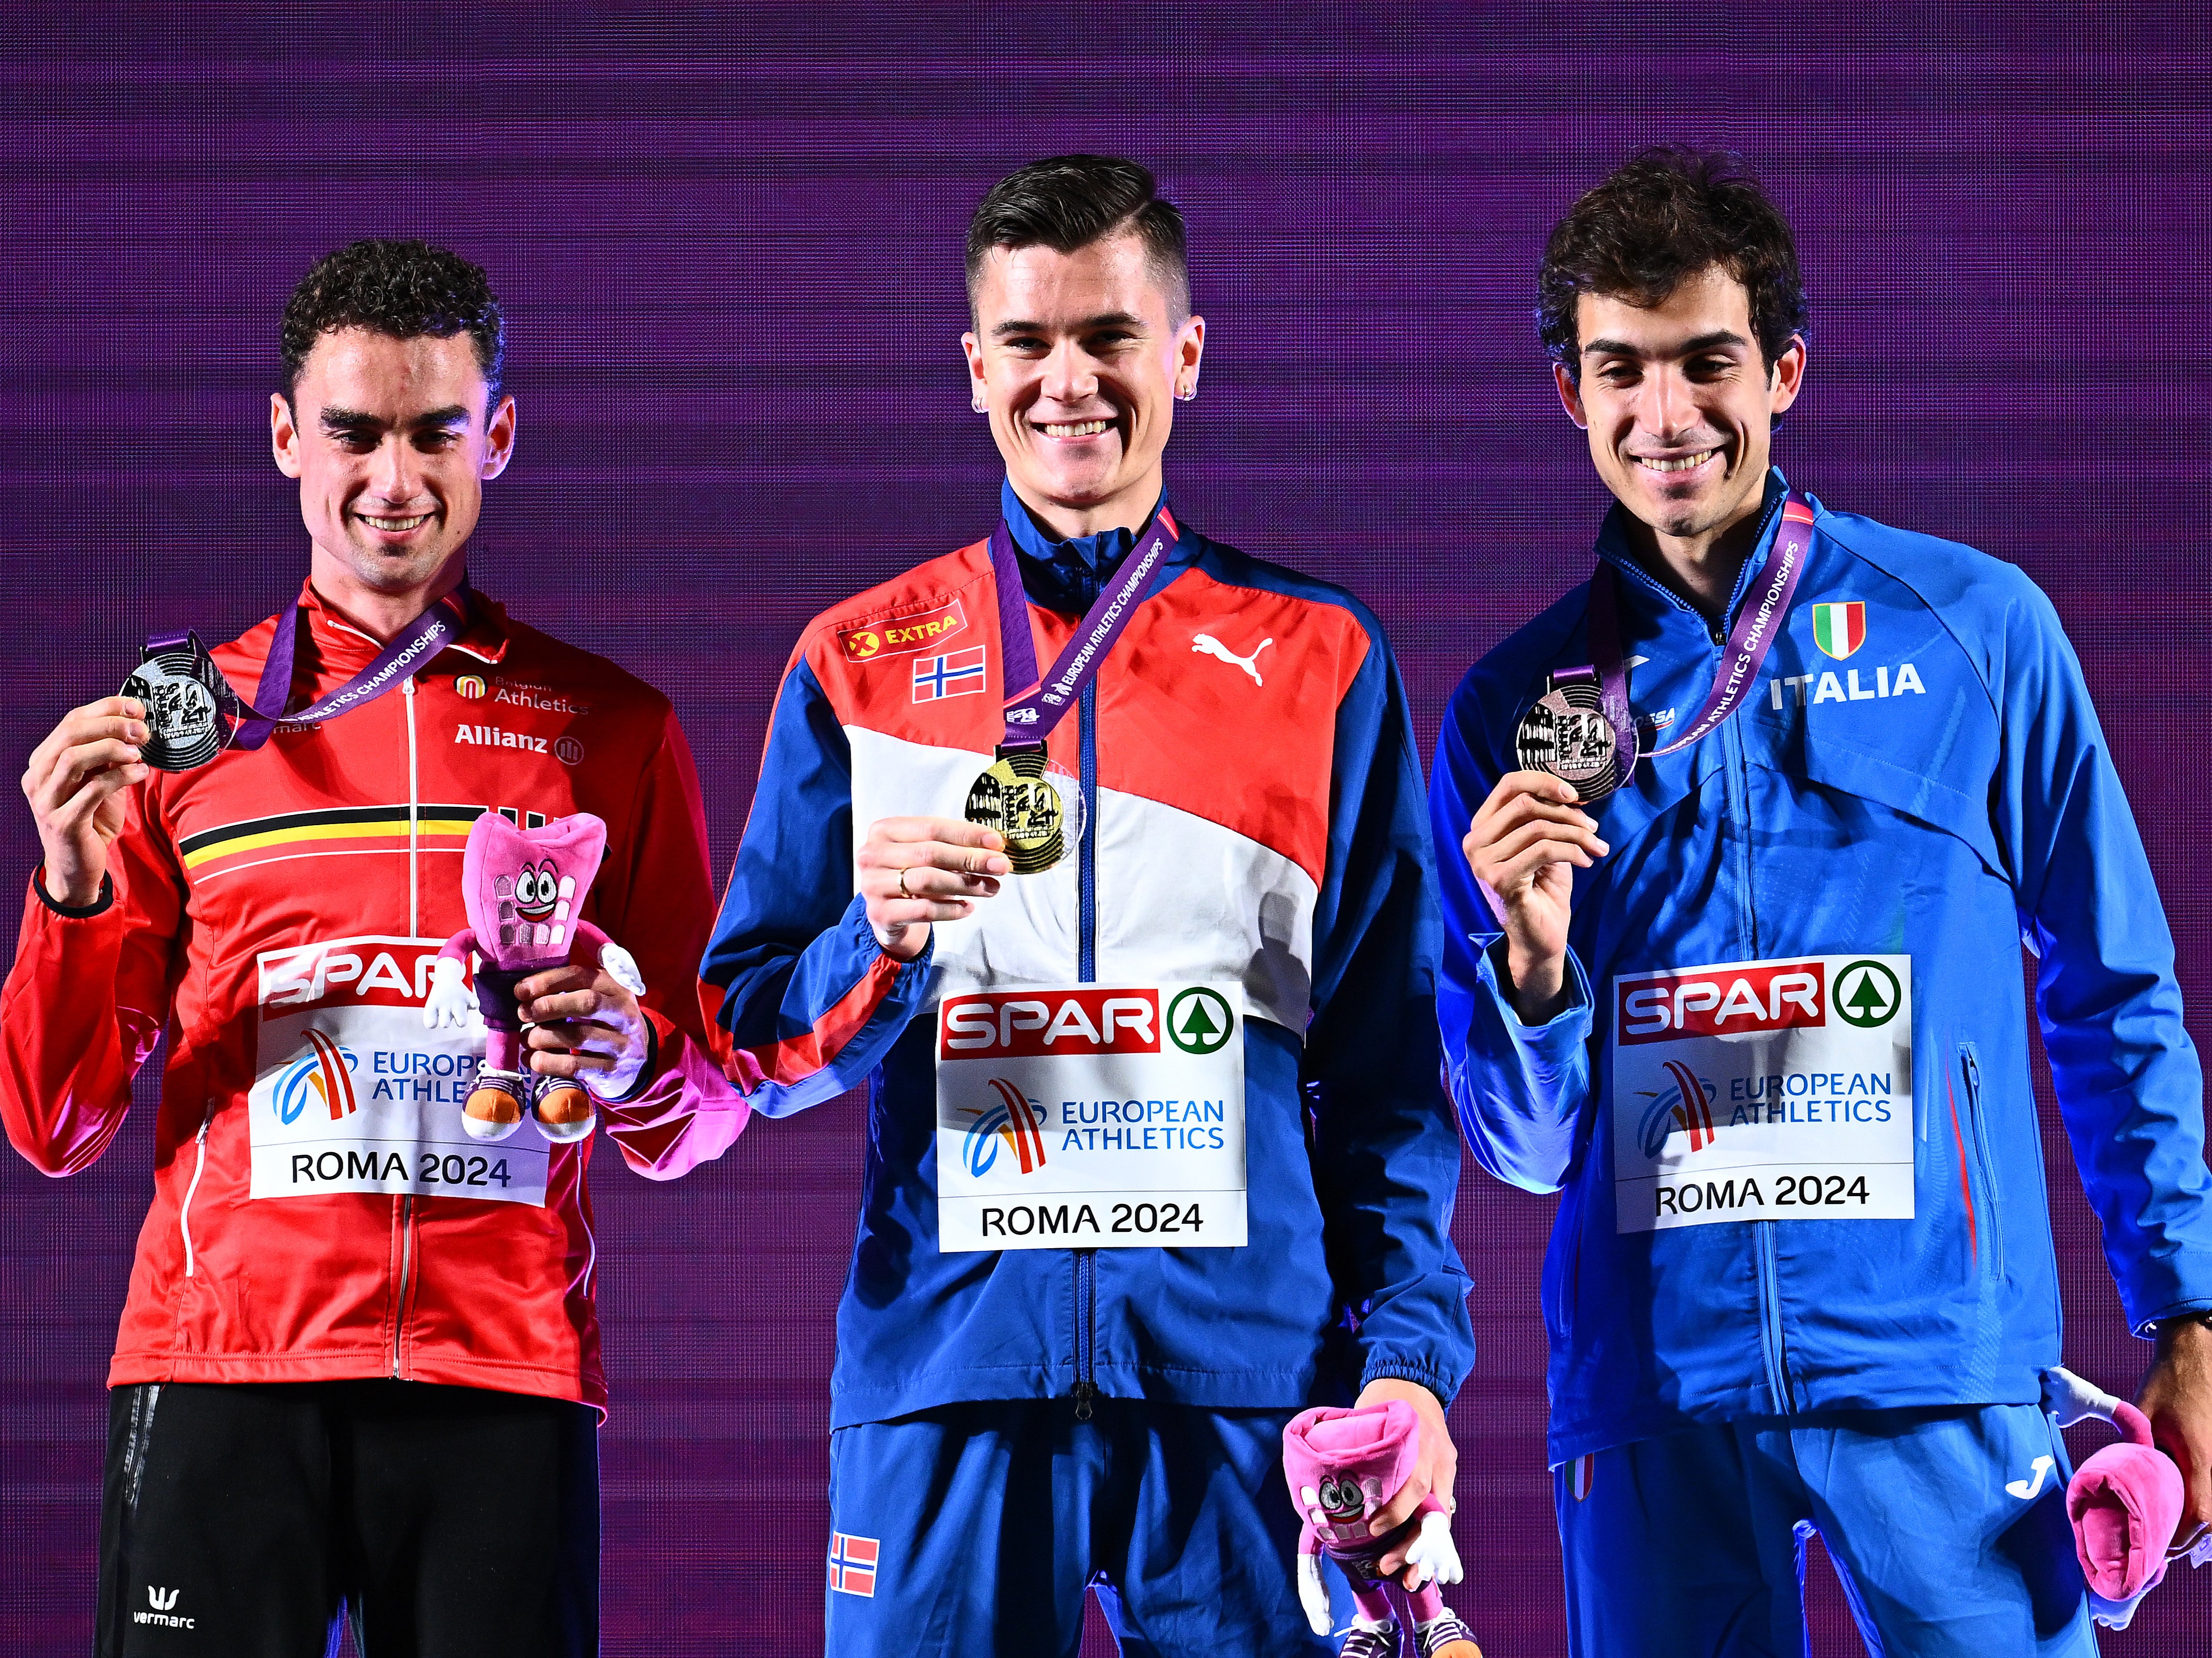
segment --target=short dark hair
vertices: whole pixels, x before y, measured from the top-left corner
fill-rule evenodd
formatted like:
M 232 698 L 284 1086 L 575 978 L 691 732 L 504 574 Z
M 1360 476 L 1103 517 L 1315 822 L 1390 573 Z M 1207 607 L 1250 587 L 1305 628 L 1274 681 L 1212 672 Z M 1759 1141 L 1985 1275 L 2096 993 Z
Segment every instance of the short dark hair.
M 1169 299 L 1171 319 L 1180 324 L 1191 312 L 1185 220 L 1176 206 L 1159 195 L 1153 173 L 1126 158 L 1072 154 L 1032 162 L 1001 179 L 985 193 L 970 222 L 966 245 L 966 283 L 972 317 L 980 274 L 993 249 L 1045 246 L 1066 254 L 1109 236 L 1127 232 L 1141 237 L 1149 264 Z
M 1753 329 L 1768 368 L 1808 324 L 1807 306 L 1793 235 L 1788 222 L 1747 161 L 1733 151 L 1662 144 L 1643 149 L 1581 197 L 1553 229 L 1540 266 L 1536 317 L 1539 337 L 1548 355 L 1579 381 L 1577 299 L 1584 293 L 1621 298 L 1641 307 L 1662 303 L 1683 280 L 1717 264 L 1747 289 Z
M 504 328 L 501 309 L 483 269 L 453 252 L 419 240 L 363 239 L 322 257 L 305 274 L 286 304 L 281 326 L 281 360 L 284 396 L 290 404 L 303 366 L 318 337 L 332 331 L 359 327 L 401 340 L 427 336 L 445 338 L 467 331 L 489 391 L 488 411 L 499 398 L 504 354 Z

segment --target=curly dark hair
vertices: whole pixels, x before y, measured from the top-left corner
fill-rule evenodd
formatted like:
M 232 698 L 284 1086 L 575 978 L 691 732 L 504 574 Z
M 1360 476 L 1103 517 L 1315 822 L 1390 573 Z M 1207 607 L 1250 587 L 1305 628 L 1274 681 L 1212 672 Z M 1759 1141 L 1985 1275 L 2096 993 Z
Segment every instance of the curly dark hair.
M 1065 254 L 1127 229 L 1142 238 L 1152 270 L 1167 293 L 1171 319 L 1178 324 L 1190 314 L 1186 225 L 1180 210 L 1159 195 L 1154 173 L 1137 163 L 1116 157 L 1076 154 L 1049 158 L 1025 165 L 988 190 L 971 220 L 966 244 L 966 281 L 972 317 L 976 288 L 983 264 L 994 246 L 1012 249 L 1042 245 Z
M 489 405 L 498 401 L 503 363 L 504 331 L 501 308 L 482 268 L 455 252 L 422 240 L 367 239 L 357 241 L 320 258 L 304 276 L 287 301 L 281 325 L 282 378 L 286 402 L 292 402 L 301 370 L 317 338 L 327 332 L 356 326 L 403 340 L 427 336 L 446 338 L 466 331 L 488 386 Z
M 1746 287 L 1753 327 L 1765 363 L 1770 367 L 1808 322 L 1807 305 L 1791 228 L 1748 162 L 1733 151 L 1662 144 L 1643 149 L 1581 197 L 1553 229 L 1539 269 L 1536 319 L 1538 335 L 1549 357 L 1580 381 L 1576 302 L 1585 293 L 1622 298 L 1640 307 L 1662 304 L 1684 279 L 1717 264 Z

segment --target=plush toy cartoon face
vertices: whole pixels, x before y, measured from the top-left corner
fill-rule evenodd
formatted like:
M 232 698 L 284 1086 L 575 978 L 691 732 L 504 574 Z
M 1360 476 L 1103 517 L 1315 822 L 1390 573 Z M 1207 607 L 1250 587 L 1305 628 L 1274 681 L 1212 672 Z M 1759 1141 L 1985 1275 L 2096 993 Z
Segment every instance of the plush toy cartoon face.
M 582 812 L 525 831 L 495 812 L 486 812 L 472 824 L 464 854 L 463 883 L 465 906 L 480 950 L 499 966 L 565 957 L 573 940 L 574 921 L 603 855 L 607 834 L 602 819 Z
M 1364 1512 L 1368 1499 L 1357 1479 L 1348 1474 L 1340 1476 L 1331 1474 L 1323 1477 L 1317 1489 L 1320 1506 L 1333 1519 L 1351 1519 L 1358 1517 Z

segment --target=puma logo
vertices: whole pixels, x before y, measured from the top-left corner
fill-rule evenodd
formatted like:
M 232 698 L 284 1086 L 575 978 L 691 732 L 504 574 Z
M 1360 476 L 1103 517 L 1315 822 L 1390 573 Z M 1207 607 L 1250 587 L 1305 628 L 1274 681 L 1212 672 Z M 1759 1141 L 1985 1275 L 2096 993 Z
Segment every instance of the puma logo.
M 1192 648 L 1194 653 L 1208 655 L 1237 667 L 1249 677 L 1256 686 L 1263 687 L 1264 683 L 1255 665 L 1258 655 L 1273 643 L 1272 638 L 1263 639 L 1249 657 L 1236 655 L 1210 635 L 1201 633 L 1194 636 Z
M 2032 1479 L 2023 1479 L 2008 1482 L 2005 1487 L 2009 1494 L 2022 1500 L 2033 1499 L 2041 1488 L 2045 1476 L 2055 1467 L 2055 1459 L 2048 1455 L 2036 1457 L 2032 1463 Z

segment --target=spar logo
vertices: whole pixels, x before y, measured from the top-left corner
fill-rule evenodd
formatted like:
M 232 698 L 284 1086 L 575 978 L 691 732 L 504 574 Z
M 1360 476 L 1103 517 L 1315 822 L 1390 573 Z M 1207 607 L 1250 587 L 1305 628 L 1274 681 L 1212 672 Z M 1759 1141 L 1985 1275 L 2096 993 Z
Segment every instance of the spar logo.
M 1715 1090 L 1681 1061 L 1669 1060 L 1662 1066 L 1674 1087 L 1658 1093 L 1639 1121 L 1639 1146 L 1647 1160 L 1657 1160 L 1671 1134 L 1678 1128 L 1687 1134 L 1692 1155 L 1714 1145 L 1717 1134 L 1711 1114 Z
M 1684 1037 L 1723 1035 L 1823 1026 L 1826 1023 L 1826 962 L 1817 959 L 1757 964 L 1728 963 L 1625 977 L 1617 981 L 1616 1029 L 1623 1046 L 1679 1040 Z M 1846 977 L 1862 967 L 1887 974 L 1879 963 L 1862 963 L 1844 970 Z M 1892 975 L 1889 1012 L 1896 1011 L 1896 981 Z
M 941 1009 L 939 1058 L 946 1060 L 1017 1058 L 1038 1056 L 1160 1054 L 1160 993 L 1153 987 L 1117 988 L 1085 987 L 1078 988 L 975 993 L 946 999 Z M 1203 1023 L 1211 1024 L 1219 1017 L 1208 1011 Z
M 967 1129 L 963 1144 L 963 1160 L 970 1176 L 980 1177 L 993 1167 L 1002 1146 L 1011 1151 L 1024 1175 L 1034 1173 L 1047 1161 L 1041 1133 L 1048 1108 L 1026 1096 L 1018 1086 L 1004 1078 L 993 1078 L 988 1084 L 995 1096 L 994 1102 L 983 1108 L 964 1107 L 961 1110 L 976 1119 Z
M 304 1032 L 311 1051 L 283 1071 L 271 1096 L 271 1105 L 280 1122 L 288 1127 L 297 1121 L 311 1104 L 327 1108 L 329 1121 L 338 1121 L 359 1109 L 352 1074 L 360 1068 L 360 1056 L 324 1032 L 311 1027 Z

